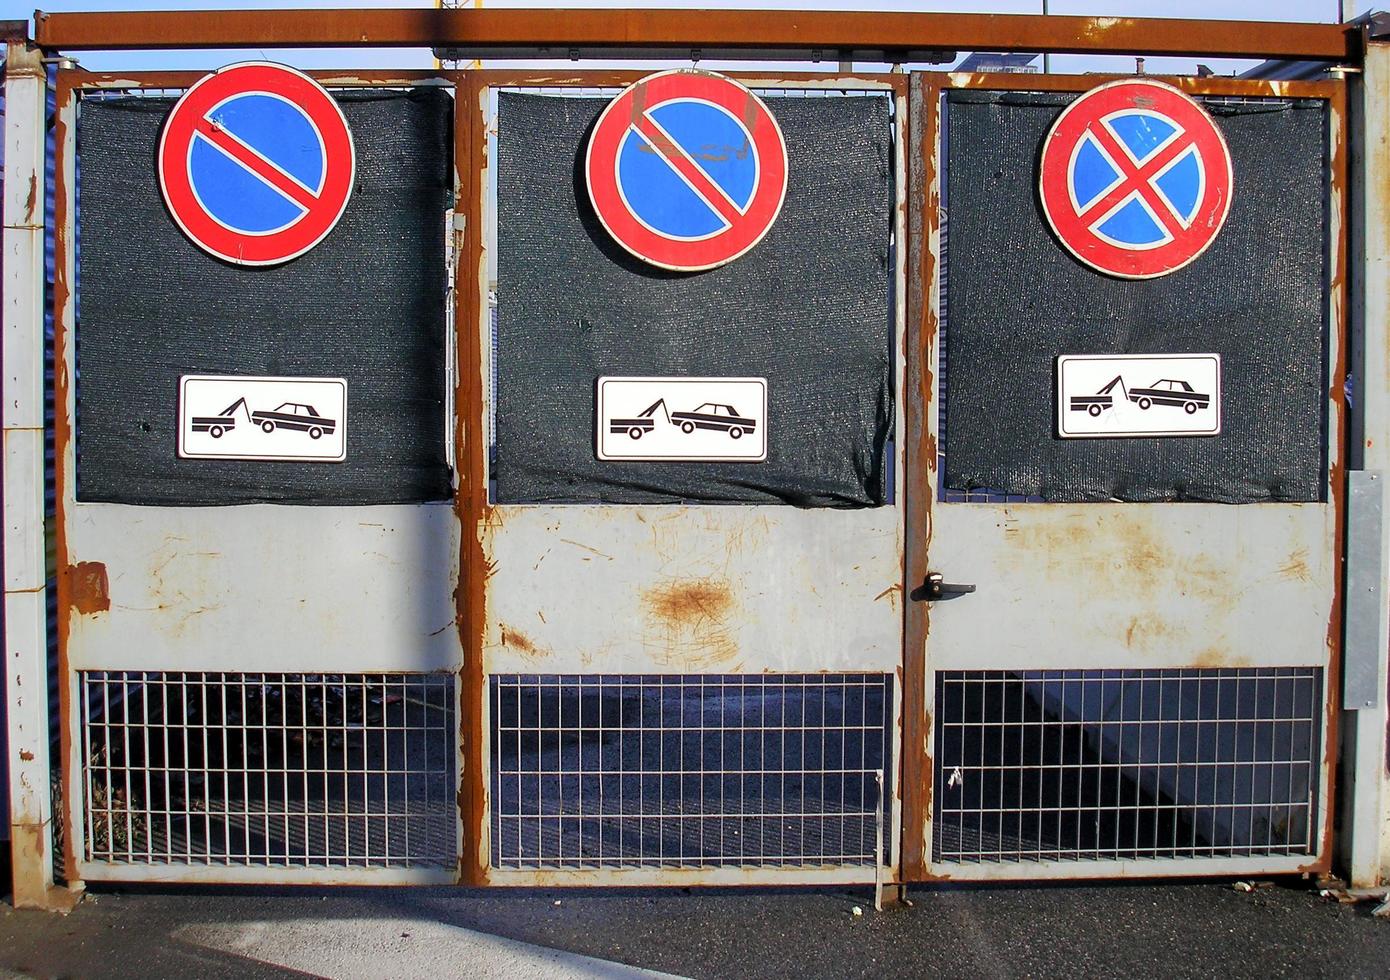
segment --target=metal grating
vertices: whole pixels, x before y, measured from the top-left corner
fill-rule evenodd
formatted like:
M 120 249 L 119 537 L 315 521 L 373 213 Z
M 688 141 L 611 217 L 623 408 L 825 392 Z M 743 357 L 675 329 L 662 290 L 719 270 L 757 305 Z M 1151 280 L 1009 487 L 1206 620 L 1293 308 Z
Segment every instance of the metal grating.
M 88 861 L 148 865 L 201 865 L 279 867 L 453 867 L 456 863 L 455 694 L 451 674 L 245 674 L 198 672 L 170 673 L 85 671 L 80 674 L 82 702 L 94 708 L 82 728 L 85 857 Z
M 892 691 L 890 674 L 714 675 L 499 675 L 491 677 L 492 865 L 501 869 L 781 867 L 870 866 L 888 859 L 889 777 Z
M 1007 862 L 1240 857 L 1314 854 L 1320 759 L 1322 671 L 1316 668 L 1224 668 L 1198 669 L 1007 671 L 953 671 L 936 673 L 935 774 L 933 853 L 936 862 Z

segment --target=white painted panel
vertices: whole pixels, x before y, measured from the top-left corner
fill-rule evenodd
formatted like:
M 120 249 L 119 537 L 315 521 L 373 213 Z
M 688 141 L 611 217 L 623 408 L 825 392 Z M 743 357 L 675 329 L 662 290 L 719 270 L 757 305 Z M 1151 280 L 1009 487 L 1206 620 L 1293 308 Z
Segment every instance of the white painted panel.
M 1075 505 L 1053 504 L 998 505 L 936 504 L 930 562 L 949 582 L 975 583 L 978 592 L 931 605 L 929 649 L 932 669 L 1014 669 L 1128 667 L 1325 665 L 1329 654 L 1328 624 L 1336 569 L 1332 551 L 1334 509 L 1324 504 L 1221 505 L 1217 504 Z
M 3 434 L 3 482 L 4 544 L 3 551 L 5 591 L 38 590 L 45 585 L 45 528 L 43 518 L 43 486 L 44 432 L 40 429 L 6 429 Z
M 804 510 L 781 506 L 548 507 L 496 507 L 488 545 L 490 565 L 485 662 L 487 672 L 623 672 L 896 671 L 901 661 L 901 513 L 894 507 L 854 510 Z
M 202 669 L 260 671 L 422 671 L 457 668 L 461 660 L 453 595 L 458 577 L 459 536 L 457 519 L 450 505 L 322 507 L 264 505 L 208 508 L 150 508 L 108 504 L 69 505 L 71 547 L 81 560 L 105 565 L 111 606 L 107 612 L 72 614 L 69 658 L 74 669 Z

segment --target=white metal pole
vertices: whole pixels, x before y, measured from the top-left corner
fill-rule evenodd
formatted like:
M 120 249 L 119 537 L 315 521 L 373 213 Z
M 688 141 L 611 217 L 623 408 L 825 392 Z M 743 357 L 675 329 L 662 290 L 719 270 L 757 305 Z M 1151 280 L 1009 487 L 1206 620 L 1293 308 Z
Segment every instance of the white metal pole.
M 1352 182 L 1359 190 L 1353 206 L 1352 264 L 1356 285 L 1352 301 L 1354 330 L 1361 335 L 1361 355 L 1354 393 L 1365 429 L 1357 433 L 1362 469 L 1379 474 L 1381 483 L 1390 482 L 1390 245 L 1384 232 L 1390 228 L 1390 68 L 1390 43 L 1370 42 L 1366 54 L 1361 84 L 1352 88 L 1362 95 L 1352 114 L 1353 130 Z M 1390 614 L 1382 578 L 1379 598 L 1374 604 L 1379 622 L 1367 624 L 1367 636 L 1374 638 L 1376 662 L 1374 704 L 1345 704 L 1343 772 L 1353 783 L 1342 795 L 1346 809 L 1342 824 L 1350 830 L 1349 846 L 1342 849 L 1353 887 L 1375 887 L 1390 878 L 1390 794 L 1387 790 L 1387 657 L 1390 653 Z M 1390 552 L 1390 520 L 1383 521 L 1379 551 L 1384 561 Z
M 43 506 L 44 498 L 43 324 L 45 187 L 44 154 L 46 78 L 40 52 L 21 41 L 9 41 L 5 75 L 5 175 L 3 205 L 3 365 L 4 621 L 10 778 L 10 812 L 14 906 L 21 908 L 47 908 L 53 900 L 52 806 L 50 780 Z

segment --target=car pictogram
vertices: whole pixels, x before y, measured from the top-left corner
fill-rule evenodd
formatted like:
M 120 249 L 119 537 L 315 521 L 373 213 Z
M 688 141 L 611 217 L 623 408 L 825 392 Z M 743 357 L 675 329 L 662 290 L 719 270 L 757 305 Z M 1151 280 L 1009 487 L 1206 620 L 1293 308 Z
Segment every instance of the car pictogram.
M 1209 406 L 1211 399 L 1210 395 L 1196 392 L 1188 382 L 1176 379 L 1160 379 L 1148 387 L 1130 389 L 1127 396 L 1142 410 L 1147 410 L 1153 405 L 1180 407 L 1189 415 Z
M 699 429 L 725 431 L 733 439 L 740 439 L 745 432 L 753 432 L 757 424 L 755 420 L 740 416 L 736 409 L 729 404 L 703 403 L 691 412 L 676 412 L 671 414 L 671 420 L 679 426 L 682 432 L 690 434 Z
M 335 420 L 322 417 L 312 406 L 303 403 L 285 402 L 272 411 L 256 411 L 251 414 L 252 423 L 259 425 L 265 433 L 273 433 L 277 428 L 307 432 L 311 439 L 317 440 L 326 433 L 334 432 L 336 425 Z

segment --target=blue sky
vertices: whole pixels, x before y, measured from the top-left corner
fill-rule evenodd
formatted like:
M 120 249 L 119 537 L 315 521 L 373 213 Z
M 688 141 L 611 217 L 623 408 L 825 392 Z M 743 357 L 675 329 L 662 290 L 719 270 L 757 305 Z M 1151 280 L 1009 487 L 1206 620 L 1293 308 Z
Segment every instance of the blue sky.
M 426 67 L 433 63 L 428 51 L 412 49 L 387 50 L 366 49 L 350 51 L 294 50 L 269 51 L 125 52 L 84 52 L 77 55 L 84 67 L 95 70 L 125 70 L 167 68 L 210 68 L 249 57 L 264 57 L 304 68 L 337 67 Z M 1140 16 L 1328 23 L 1338 19 L 1339 0 L 1047 0 L 1050 13 L 1101 16 Z M 877 0 L 866 4 L 835 0 L 667 0 L 656 5 L 638 0 L 576 0 L 548 2 L 529 0 L 482 0 L 491 8 L 565 6 L 595 8 L 645 7 L 751 9 L 873 9 L 889 11 L 1040 13 L 1042 0 L 1002 0 L 967 2 L 944 0 Z M 45 11 L 145 9 L 187 9 L 380 6 L 410 7 L 435 6 L 433 0 L 379 0 L 375 4 L 348 0 L 301 0 L 297 2 L 242 0 L 154 0 L 48 0 L 41 5 Z M 1053 58 L 1053 72 L 1104 71 L 1133 71 L 1133 59 L 1073 56 Z M 1196 67 L 1191 59 L 1148 59 L 1146 70 L 1155 73 L 1191 73 Z M 0 0 L 0 19 L 25 19 L 33 13 L 33 0 Z M 1202 60 L 1224 74 L 1240 70 L 1254 62 Z M 1358 1 L 1351 5 L 1358 14 L 1376 5 Z M 646 61 L 641 67 L 663 67 Z M 711 68 L 726 66 L 702 63 Z

